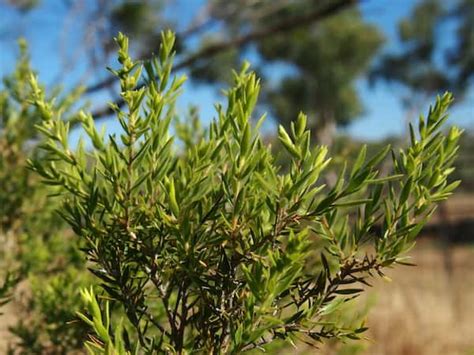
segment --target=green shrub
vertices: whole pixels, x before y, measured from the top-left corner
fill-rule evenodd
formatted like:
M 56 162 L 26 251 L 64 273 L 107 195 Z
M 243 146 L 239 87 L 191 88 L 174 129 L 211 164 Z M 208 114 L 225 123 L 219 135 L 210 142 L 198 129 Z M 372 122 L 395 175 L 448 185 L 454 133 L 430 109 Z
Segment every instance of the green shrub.
M 2 283 L 0 286 L 0 307 L 4 306 L 6 304 L 11 300 L 12 296 L 12 290 L 19 280 L 18 276 L 15 275 L 11 273 L 7 273 L 2 281 Z M 2 314 L 0 310 L 0 312 L 0 317 Z
M 10 329 L 17 336 L 14 341 L 15 353 L 21 352 L 26 354 L 39 353 L 61 353 L 67 348 L 74 348 L 85 341 L 84 323 L 78 322 L 75 314 L 80 308 L 80 288 L 90 285 L 91 281 L 84 264 L 84 257 L 78 249 L 79 244 L 68 226 L 55 212 L 59 204 L 47 199 L 47 195 L 56 193 L 56 188 L 41 184 L 40 177 L 26 168 L 27 159 L 43 159 L 44 153 L 38 148 L 44 141 L 34 125 L 41 123 L 40 115 L 35 107 L 27 103 L 32 91 L 29 82 L 31 70 L 25 41 L 20 41 L 20 58 L 14 71 L 3 79 L 3 86 L 0 91 L 0 306 L 13 298 L 14 286 L 22 280 L 21 292 L 16 291 L 15 304 L 10 309 L 10 317 L 15 317 L 19 322 Z M 54 108 L 63 112 L 63 117 L 74 119 L 71 108 L 77 101 L 79 89 L 67 95 L 62 95 L 55 101 Z M 59 302 L 53 306 L 45 301 L 55 299 Z M 59 90 L 54 90 L 54 96 L 59 95 Z
M 79 290 L 89 286 L 92 281 L 90 275 L 73 267 L 68 267 L 61 272 L 49 277 L 39 276 L 30 277 L 32 296 L 29 298 L 25 315 L 16 325 L 11 328 L 11 332 L 17 336 L 17 341 L 13 345 L 15 349 L 22 349 L 23 354 L 43 354 L 47 353 L 64 354 L 83 349 L 89 330 L 87 324 L 78 320 L 76 313 L 81 310 L 82 304 Z
M 99 134 L 91 115 L 81 112 L 78 117 L 92 147 L 87 150 L 81 142 L 75 152 L 68 143 L 69 126 L 39 88 L 35 78 L 31 77 L 32 101 L 43 117 L 38 128 L 47 138 L 43 148 L 47 158 L 30 163 L 48 185 L 59 186 L 62 203 L 60 213 L 85 243 L 83 249 L 105 293 L 99 299 L 92 290 L 82 292 L 89 312 L 80 316 L 94 329 L 95 337 L 87 346 L 92 353 L 164 352 L 173 353 L 236 353 L 263 347 L 278 339 L 294 342 L 302 340 L 314 344 L 325 339 L 357 339 L 366 328 L 362 323 L 350 328 L 331 318 L 346 302 L 360 294 L 369 277 L 383 274 L 384 268 L 407 263 L 405 253 L 413 246 L 415 238 L 438 202 L 447 198 L 458 183 L 447 184 L 461 131 L 454 127 L 445 135 L 439 130 L 447 118 L 446 111 L 452 99 L 450 93 L 439 97 L 426 118 L 421 117 L 417 134 L 412 126 L 411 147 L 391 154 L 394 171 L 382 177 L 377 169 L 390 151 L 389 146 L 368 159 L 364 147 L 350 169 L 342 169 L 334 186 L 326 187 L 317 182 L 330 162 L 325 146 L 311 147 L 305 114 L 300 114 L 289 132 L 279 127 L 279 139 L 291 159 L 288 171 L 279 170 L 269 147 L 264 144 L 258 132 L 263 117 L 253 126 L 252 113 L 258 99 L 259 81 L 246 65 L 234 77 L 234 86 L 226 92 L 227 106 L 216 105 L 216 118 L 205 133 L 190 134 L 180 126 L 178 137 L 189 137 L 175 142 L 170 127 L 176 115 L 175 105 L 184 77 L 171 78 L 174 36 L 166 31 L 157 58 L 143 65 L 129 58 L 127 37 L 118 35 L 120 69 L 111 71 L 119 78 L 125 109 L 112 106 L 124 133 L 119 136 Z M 114 326 L 109 313 L 109 302 L 123 305 L 127 320 Z

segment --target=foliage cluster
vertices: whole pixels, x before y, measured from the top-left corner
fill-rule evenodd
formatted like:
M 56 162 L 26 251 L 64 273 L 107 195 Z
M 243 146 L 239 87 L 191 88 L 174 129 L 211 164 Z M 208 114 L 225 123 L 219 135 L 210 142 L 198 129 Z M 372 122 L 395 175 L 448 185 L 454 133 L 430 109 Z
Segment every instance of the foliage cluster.
M 313 344 L 328 338 L 358 339 L 366 328 L 362 323 L 350 328 L 333 316 L 346 302 L 358 296 L 373 275 L 384 276 L 384 268 L 407 263 L 405 255 L 438 202 L 447 198 L 459 182 L 448 183 L 461 131 L 454 127 L 446 134 L 441 131 L 452 96 L 448 94 L 439 97 L 426 118 L 420 117 L 418 128 L 410 127 L 411 143 L 407 149 L 394 152 L 388 147 L 369 157 L 363 147 L 354 163 L 340 171 L 333 187 L 322 184 L 318 180 L 330 163 L 325 145 L 312 147 L 305 114 L 299 114 L 288 130 L 279 127 L 279 139 L 290 159 L 289 169 L 283 170 L 277 165 L 269 146 L 265 145 L 258 132 L 264 116 L 253 122 L 253 114 L 260 88 L 259 81 L 246 64 L 234 77 L 234 85 L 226 92 L 227 105 L 216 105 L 216 118 L 205 131 L 196 132 L 179 124 L 174 131 L 179 140 L 175 142 L 172 127 L 176 115 L 175 104 L 185 77 L 171 77 L 174 37 L 171 32 L 163 32 L 158 57 L 143 64 L 132 60 L 128 54 L 128 39 L 120 34 L 117 39 L 120 68 L 110 71 L 120 79 L 120 94 L 126 104 L 124 109 L 112 105 L 123 131 L 120 136 L 100 134 L 91 115 L 81 111 L 77 116 L 88 139 L 89 147 L 82 140 L 76 149 L 71 148 L 68 137 L 70 125 L 40 87 L 35 77 L 31 76 L 32 102 L 42 117 L 38 128 L 44 135 L 43 158 L 30 161 L 30 165 L 48 185 L 56 186 L 62 202 L 59 212 L 81 239 L 93 273 L 101 283 L 101 298 L 91 289 L 82 292 L 89 311 L 80 317 L 94 329 L 95 338 L 87 344 L 92 353 L 165 352 L 184 354 L 199 351 L 210 353 L 237 353 L 265 346 L 275 340 L 304 341 Z M 393 171 L 384 176 L 378 172 L 387 155 L 392 159 Z M 126 319 L 122 321 L 111 317 L 110 308 L 123 308 Z

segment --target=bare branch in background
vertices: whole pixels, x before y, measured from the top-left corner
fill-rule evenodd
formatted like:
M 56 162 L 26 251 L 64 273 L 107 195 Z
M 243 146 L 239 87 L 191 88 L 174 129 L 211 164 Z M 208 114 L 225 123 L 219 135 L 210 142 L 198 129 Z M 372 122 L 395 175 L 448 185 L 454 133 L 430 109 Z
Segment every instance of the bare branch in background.
M 289 18 L 268 27 L 256 30 L 230 40 L 209 45 L 190 55 L 174 66 L 173 70 L 176 71 L 190 66 L 202 59 L 212 57 L 221 52 L 234 48 L 239 48 L 251 42 L 263 39 L 269 36 L 303 27 L 322 19 L 333 15 L 357 3 L 359 0 L 337 0 L 324 7 L 307 13 L 303 15 Z M 116 77 L 111 77 L 86 89 L 86 93 L 90 93 L 98 91 L 108 87 L 116 81 Z M 94 119 L 98 119 L 106 117 L 114 113 L 110 107 L 105 107 L 93 112 Z M 124 104 L 123 100 L 119 100 L 114 103 L 120 107 Z
M 211 11 L 211 3 L 206 3 L 198 12 L 195 18 L 191 21 L 191 25 L 186 29 L 180 33 L 180 37 L 190 37 L 195 35 L 205 30 L 213 23 L 212 19 L 210 15 Z
M 103 0 L 98 0 L 95 5 L 96 10 L 88 12 L 84 0 L 80 0 L 73 2 L 65 0 L 64 5 L 68 10 L 64 20 L 60 35 L 59 47 L 59 51 L 62 63 L 61 70 L 53 81 L 53 83 L 62 82 L 67 74 L 75 70 L 79 61 L 84 59 L 83 52 L 89 57 L 89 65 L 81 76 L 77 81 L 79 85 L 85 83 L 88 77 L 94 73 L 97 68 L 102 67 L 102 65 L 108 58 L 107 53 L 104 54 L 100 51 L 105 47 L 104 39 L 108 38 L 109 34 L 106 28 L 108 12 L 107 1 Z M 81 29 L 81 40 L 77 41 L 76 38 L 72 38 L 73 32 L 77 30 L 78 20 L 83 13 L 87 14 Z M 77 45 L 72 53 L 67 54 L 67 46 L 72 41 L 77 42 Z
M 69 1 L 63 1 L 63 5 L 68 9 L 67 13 L 64 17 L 62 30 L 60 34 L 59 47 L 59 55 L 61 59 L 61 70 L 53 81 L 54 82 L 61 82 L 68 72 L 72 71 L 76 65 L 79 58 L 78 51 L 82 51 L 82 45 L 78 46 L 77 47 L 73 55 L 68 55 L 67 47 L 70 40 L 69 35 L 78 15 L 84 10 L 84 5 L 85 5 L 83 0 L 79 0 L 73 4 Z M 83 47 L 87 47 L 87 43 Z

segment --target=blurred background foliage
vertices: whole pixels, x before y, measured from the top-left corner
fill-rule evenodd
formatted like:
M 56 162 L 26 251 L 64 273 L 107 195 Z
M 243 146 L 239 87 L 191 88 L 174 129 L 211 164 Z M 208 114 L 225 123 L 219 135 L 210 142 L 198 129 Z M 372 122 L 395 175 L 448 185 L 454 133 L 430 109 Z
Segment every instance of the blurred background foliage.
M 473 246 L 463 246 L 461 252 L 452 245 L 453 240 L 473 241 L 474 199 L 473 128 L 474 118 L 473 86 L 474 80 L 474 0 L 416 0 L 399 2 L 381 1 L 379 11 L 390 12 L 394 8 L 409 4 L 410 11 L 405 11 L 396 28 L 388 30 L 366 19 L 363 7 L 378 0 L 359 1 L 355 0 L 145 0 L 137 1 L 115 0 L 0 0 L 0 13 L 11 14 L 4 17 L 0 26 L 0 72 L 4 77 L 0 89 L 0 259 L 2 270 L 12 270 L 14 274 L 0 273 L 0 302 L 10 295 L 14 283 L 20 300 L 1 309 L 6 320 L 0 328 L 0 352 L 9 346 L 12 353 L 63 354 L 83 351 L 81 342 L 88 336 L 85 326 L 76 319 L 75 312 L 81 307 L 78 289 L 93 282 L 73 236 L 54 211 L 56 207 L 45 196 L 55 193 L 54 188 L 41 185 L 37 176 L 25 169 L 27 159 L 38 156 L 41 142 L 34 128 L 39 116 L 24 100 L 29 94 L 25 75 L 32 69 L 26 43 L 20 40 L 20 53 L 8 60 L 6 52 L 19 37 L 31 37 L 34 31 L 55 44 L 54 50 L 42 53 L 42 71 L 53 71 L 51 66 L 43 63 L 52 60 L 60 66 L 50 77 L 48 90 L 74 126 L 77 105 L 90 106 L 96 120 L 106 120 L 111 113 L 105 102 L 110 99 L 121 106 L 122 100 L 113 94 L 118 84 L 103 68 L 114 65 L 112 37 L 120 30 L 131 37 L 133 56 L 146 59 L 158 50 L 161 30 L 170 28 L 177 32 L 176 70 L 188 73 L 195 91 L 210 89 L 215 95 L 230 82 L 232 68 L 237 68 L 248 58 L 262 78 L 263 93 L 260 111 L 268 111 L 273 122 L 288 126 L 301 110 L 307 113 L 315 142 L 328 145 L 336 156 L 333 164 L 335 168 L 354 159 L 364 141 L 348 134 L 346 129 L 370 110 L 360 92 L 360 80 L 368 82 L 371 89 L 382 86 L 389 95 L 397 97 L 403 110 L 400 121 L 411 122 L 436 95 L 447 90 L 454 92 L 457 106 L 463 106 L 468 115 L 454 178 L 463 180 L 456 199 L 441 208 L 427 234 L 443 247 L 437 253 L 428 247 L 430 258 L 418 250 L 426 275 L 440 271 L 430 264 L 435 258 L 447 277 L 446 285 L 454 290 L 449 296 L 459 303 L 474 294 L 472 270 L 468 270 L 462 287 L 456 284 L 457 272 L 463 272 Z M 463 343 L 455 338 L 453 347 L 430 347 L 411 339 L 406 348 L 377 348 L 380 353 L 392 354 L 413 353 L 465 353 L 474 343 Z M 370 352 L 371 347 L 369 343 L 361 345 L 327 344 L 323 352 L 345 354 Z M 404 145 L 408 137 L 395 134 L 369 142 L 369 154 L 377 151 L 387 142 L 396 147 Z M 44 32 L 34 18 L 60 17 L 54 33 Z M 358 321 L 367 314 L 366 307 L 377 307 L 372 300 L 365 300 L 352 320 Z M 267 129 L 267 139 L 278 150 L 274 129 Z M 453 319 L 444 317 L 439 322 L 449 325 Z M 190 115 L 196 127 L 197 108 Z M 379 117 L 380 125 L 385 125 L 384 117 Z M 472 306 L 465 313 L 474 315 Z M 330 173 L 326 179 L 330 185 L 332 180 Z M 10 64 L 17 58 L 16 69 Z M 204 126 L 209 117 L 202 117 Z M 418 313 L 428 311 L 420 307 Z

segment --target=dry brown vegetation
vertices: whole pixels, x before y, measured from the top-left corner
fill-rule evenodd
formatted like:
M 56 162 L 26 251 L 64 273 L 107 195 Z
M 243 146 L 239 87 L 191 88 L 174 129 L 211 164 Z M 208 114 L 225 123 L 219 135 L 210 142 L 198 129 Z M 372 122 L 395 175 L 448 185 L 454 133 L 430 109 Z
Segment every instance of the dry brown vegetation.
M 453 267 L 451 271 L 445 269 L 443 246 L 437 246 L 427 240 L 419 243 L 413 252 L 413 261 L 419 266 L 415 268 L 405 267 L 394 270 L 389 274 L 395 281 L 391 283 L 379 282 L 373 291 L 378 297 L 376 305 L 369 313 L 369 330 L 368 337 L 373 340 L 366 351 L 367 354 L 393 355 L 452 354 L 474 354 L 474 246 L 456 246 L 452 248 Z

